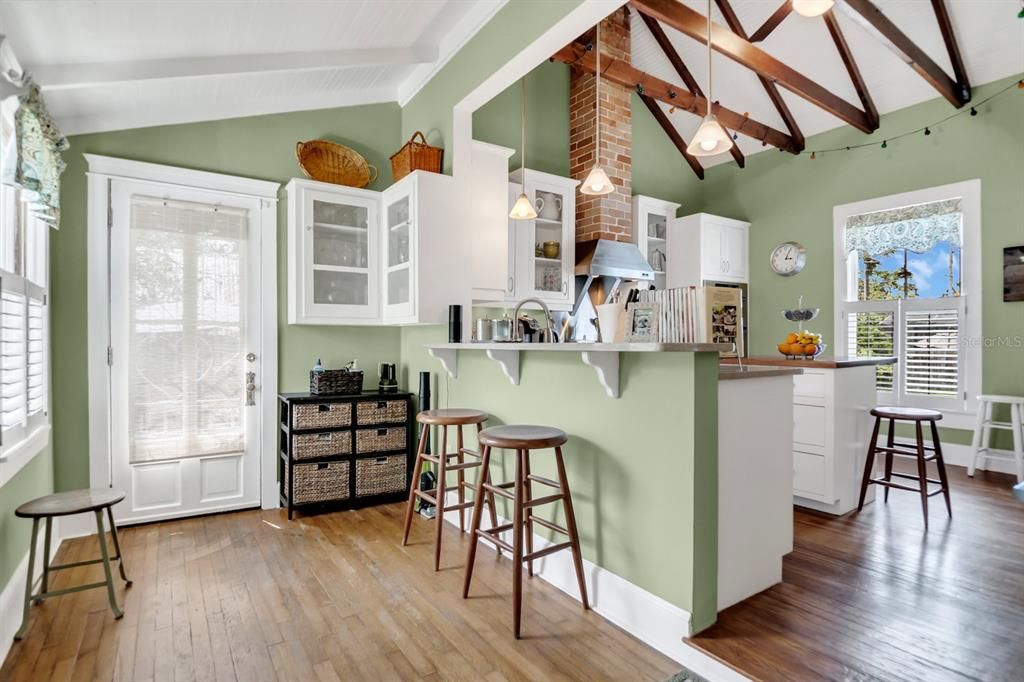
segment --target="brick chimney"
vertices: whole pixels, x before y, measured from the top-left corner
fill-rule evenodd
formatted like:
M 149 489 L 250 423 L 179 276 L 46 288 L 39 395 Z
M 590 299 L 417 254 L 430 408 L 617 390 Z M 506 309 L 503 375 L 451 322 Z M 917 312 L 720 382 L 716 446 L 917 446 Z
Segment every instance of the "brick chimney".
M 589 196 L 577 193 L 576 212 L 576 242 L 600 238 L 632 242 L 631 165 L 632 143 L 631 102 L 632 90 L 602 78 L 600 108 L 601 148 L 597 150 L 598 160 L 616 188 L 615 192 L 601 196 Z M 570 173 L 573 178 L 583 181 L 593 166 L 595 157 L 595 76 L 580 69 L 572 69 L 570 79 L 569 131 L 570 135 Z M 630 27 L 627 9 L 623 6 L 601 22 L 601 53 L 603 70 L 609 57 L 631 61 Z

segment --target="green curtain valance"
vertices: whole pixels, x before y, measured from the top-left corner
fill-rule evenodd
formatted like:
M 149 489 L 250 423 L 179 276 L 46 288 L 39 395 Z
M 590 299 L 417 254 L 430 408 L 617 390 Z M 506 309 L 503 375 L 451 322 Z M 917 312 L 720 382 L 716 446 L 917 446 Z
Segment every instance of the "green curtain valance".
M 34 194 L 31 204 L 32 211 L 41 219 L 55 228 L 60 224 L 60 176 L 66 165 L 60 154 L 69 148 L 68 140 L 61 134 L 42 100 L 38 86 L 32 84 L 28 93 L 20 97 L 19 106 L 14 117 L 17 154 L 14 182 Z
M 847 221 L 845 233 L 846 252 L 857 251 L 869 254 L 879 254 L 905 249 L 918 253 L 923 253 L 944 242 L 961 244 L 962 211 L 960 198 L 852 216 Z

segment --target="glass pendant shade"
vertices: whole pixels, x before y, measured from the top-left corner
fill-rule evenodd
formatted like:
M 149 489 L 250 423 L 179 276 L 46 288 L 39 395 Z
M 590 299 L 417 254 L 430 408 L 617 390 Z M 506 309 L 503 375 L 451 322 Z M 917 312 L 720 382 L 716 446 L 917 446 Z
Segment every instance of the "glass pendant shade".
M 587 195 L 605 195 L 614 192 L 615 188 L 606 173 L 599 165 L 595 164 L 586 178 L 580 187 L 580 193 Z
M 531 203 L 528 197 L 525 193 L 521 193 L 512 208 L 509 214 L 510 218 L 514 220 L 531 220 L 536 218 L 538 214 Z
M 694 137 L 687 148 L 687 152 L 693 156 L 698 157 L 714 156 L 728 151 L 733 145 L 733 141 L 714 115 L 710 114 L 704 117 Z
M 833 7 L 836 2 L 833 0 L 792 0 L 792 10 L 804 17 L 816 17 L 822 15 Z

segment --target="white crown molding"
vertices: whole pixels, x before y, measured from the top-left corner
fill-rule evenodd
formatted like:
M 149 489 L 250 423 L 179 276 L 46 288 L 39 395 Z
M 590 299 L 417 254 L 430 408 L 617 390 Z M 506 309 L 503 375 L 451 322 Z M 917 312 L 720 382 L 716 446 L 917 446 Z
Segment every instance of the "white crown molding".
M 86 153 L 84 156 L 87 162 L 89 175 L 94 175 L 185 186 L 254 197 L 276 202 L 280 183 L 183 168 Z

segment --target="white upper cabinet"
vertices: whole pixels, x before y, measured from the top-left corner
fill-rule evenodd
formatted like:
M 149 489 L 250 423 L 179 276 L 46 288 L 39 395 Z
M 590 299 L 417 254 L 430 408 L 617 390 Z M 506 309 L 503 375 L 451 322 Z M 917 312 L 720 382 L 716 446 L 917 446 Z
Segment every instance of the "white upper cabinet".
M 702 213 L 671 220 L 667 237 L 667 264 L 666 287 L 699 285 L 706 281 L 745 283 L 749 282 L 749 223 Z
M 667 238 L 669 223 L 675 219 L 679 204 L 641 195 L 634 195 L 632 199 L 633 217 L 633 233 L 637 245 L 654 272 L 655 278 L 654 283 L 657 289 L 666 289 L 666 277 L 668 257 L 667 252 Z
M 512 149 L 474 140 L 471 147 L 472 172 L 469 181 L 468 202 L 472 219 L 471 237 L 472 243 L 472 257 L 471 261 L 473 298 L 477 300 L 502 301 L 513 294 L 514 262 L 512 255 L 510 239 L 508 196 L 511 186 L 508 181 L 508 159 L 515 153 Z

